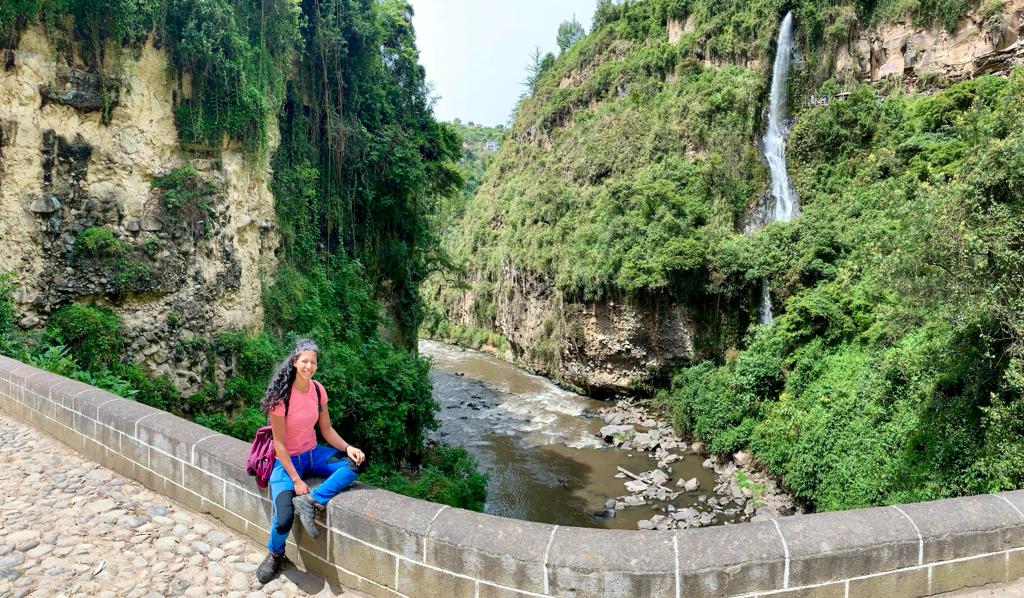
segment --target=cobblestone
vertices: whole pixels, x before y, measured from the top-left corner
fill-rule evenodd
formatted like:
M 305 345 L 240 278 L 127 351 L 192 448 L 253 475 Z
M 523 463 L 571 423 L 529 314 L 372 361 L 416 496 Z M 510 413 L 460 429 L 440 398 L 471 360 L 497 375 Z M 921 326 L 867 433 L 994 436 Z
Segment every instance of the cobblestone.
M 336 596 L 342 589 L 330 587 L 323 578 L 288 567 L 280 577 L 261 587 L 252 572 L 265 553 L 265 548 L 205 515 L 194 513 L 136 483 L 90 461 L 46 435 L 5 416 L 0 416 L 0 596 L 24 597 L 77 596 L 139 597 L 236 595 L 290 598 L 297 596 Z M 352 598 L 362 595 L 350 591 L 339 595 Z

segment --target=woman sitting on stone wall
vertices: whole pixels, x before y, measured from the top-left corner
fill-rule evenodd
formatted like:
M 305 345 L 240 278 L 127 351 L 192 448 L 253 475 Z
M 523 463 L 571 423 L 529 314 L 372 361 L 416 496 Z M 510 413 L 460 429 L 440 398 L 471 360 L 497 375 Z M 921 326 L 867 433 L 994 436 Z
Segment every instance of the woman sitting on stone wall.
M 312 379 L 317 367 L 319 349 L 313 341 L 300 338 L 291 354 L 277 369 L 271 380 L 260 405 L 269 415 L 277 458 L 269 482 L 273 509 L 268 546 L 269 553 L 255 573 L 261 584 L 270 581 L 280 569 L 285 559 L 285 544 L 296 512 L 306 532 L 314 539 L 319 535 L 314 523 L 315 513 L 324 508 L 327 502 L 355 480 L 364 461 L 364 453 L 341 438 L 332 426 L 326 405 L 329 400 L 323 386 Z M 308 475 L 327 478 L 312 493 L 302 477 Z M 323 437 L 332 447 L 317 445 L 314 424 L 318 424 Z

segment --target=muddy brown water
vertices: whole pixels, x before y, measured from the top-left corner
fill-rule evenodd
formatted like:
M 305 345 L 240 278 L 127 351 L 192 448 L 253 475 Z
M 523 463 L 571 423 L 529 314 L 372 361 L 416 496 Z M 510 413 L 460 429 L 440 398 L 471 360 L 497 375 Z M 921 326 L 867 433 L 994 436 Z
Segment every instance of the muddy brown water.
M 611 404 L 566 391 L 543 377 L 532 374 L 488 354 L 428 340 L 419 341 L 420 353 L 433 361 L 430 374 L 435 398 L 439 405 L 439 428 L 431 434 L 434 439 L 465 447 L 489 476 L 487 514 L 552 524 L 611 529 L 637 529 L 637 522 L 665 512 L 666 503 L 629 507 L 610 516 L 604 505 L 608 499 L 628 495 L 623 479 L 614 477 L 619 466 L 637 474 L 657 467 L 651 453 L 617 450 L 595 435 L 604 424 L 599 412 Z M 716 474 L 702 467 L 703 457 L 688 455 L 672 465 L 670 487 L 679 479 L 698 478 L 701 487 L 695 492 L 683 492 L 671 503 L 677 508 L 698 507 L 702 495 L 711 498 Z

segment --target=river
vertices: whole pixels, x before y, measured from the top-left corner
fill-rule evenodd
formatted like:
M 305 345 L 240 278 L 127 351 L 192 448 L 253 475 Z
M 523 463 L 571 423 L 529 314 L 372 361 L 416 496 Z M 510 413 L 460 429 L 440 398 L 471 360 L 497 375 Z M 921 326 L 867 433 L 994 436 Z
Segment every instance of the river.
M 564 390 L 542 376 L 534 375 L 489 354 L 423 339 L 419 343 L 420 353 L 433 361 L 430 374 L 434 396 L 439 405 L 439 428 L 431 434 L 433 439 L 465 447 L 477 460 L 481 469 L 489 475 L 488 498 L 484 510 L 490 514 L 552 524 L 611 529 L 637 529 L 637 522 L 663 512 L 664 503 L 631 507 L 616 512 L 605 509 L 607 499 L 628 495 L 623 479 L 614 477 L 619 466 L 637 474 L 657 467 L 650 453 L 620 450 L 609 446 L 596 434 L 604 424 L 599 412 L 610 404 Z M 672 480 L 698 478 L 700 490 L 682 493 L 670 503 L 679 508 L 698 505 L 702 494 L 711 496 L 716 474 L 701 466 L 704 458 L 688 454 L 670 466 Z

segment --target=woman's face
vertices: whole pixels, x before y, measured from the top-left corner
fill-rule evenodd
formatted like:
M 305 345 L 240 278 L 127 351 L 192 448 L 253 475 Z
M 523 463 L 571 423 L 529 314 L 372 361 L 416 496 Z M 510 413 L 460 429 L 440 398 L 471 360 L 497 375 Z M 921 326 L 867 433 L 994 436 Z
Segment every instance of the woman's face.
M 297 376 L 307 381 L 309 381 L 317 369 L 317 353 L 314 351 L 303 351 L 298 356 L 293 363 L 297 372 Z

